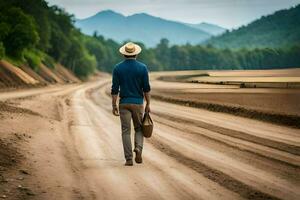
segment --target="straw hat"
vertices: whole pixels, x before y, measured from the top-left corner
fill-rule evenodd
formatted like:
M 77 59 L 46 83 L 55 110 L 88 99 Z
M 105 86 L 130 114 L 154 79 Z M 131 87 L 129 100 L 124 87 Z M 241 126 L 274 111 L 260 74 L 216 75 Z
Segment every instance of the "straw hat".
M 129 42 L 127 43 L 120 48 L 119 51 L 122 54 L 128 56 L 133 56 L 139 54 L 141 51 L 142 50 L 140 46 L 131 42 Z

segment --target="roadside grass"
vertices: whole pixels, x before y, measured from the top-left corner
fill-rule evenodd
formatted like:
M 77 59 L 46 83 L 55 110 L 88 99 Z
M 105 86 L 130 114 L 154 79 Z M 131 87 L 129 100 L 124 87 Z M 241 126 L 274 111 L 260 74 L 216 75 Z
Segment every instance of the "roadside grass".
M 4 59 L 16 66 L 20 66 L 25 64 L 27 65 L 35 71 L 38 72 L 40 68 L 41 63 L 45 64 L 48 67 L 52 69 L 55 69 L 55 63 L 54 59 L 49 56 L 49 55 L 38 50 L 32 49 L 28 49 L 24 50 L 21 57 L 14 57 L 7 55 L 4 54 L 3 59 Z M 1 50 L 1 45 L 0 47 L 0 52 Z
M 23 58 L 28 65 L 35 71 L 38 71 L 39 67 L 39 66 L 41 63 L 42 62 L 40 53 L 38 51 L 26 50 L 23 53 Z

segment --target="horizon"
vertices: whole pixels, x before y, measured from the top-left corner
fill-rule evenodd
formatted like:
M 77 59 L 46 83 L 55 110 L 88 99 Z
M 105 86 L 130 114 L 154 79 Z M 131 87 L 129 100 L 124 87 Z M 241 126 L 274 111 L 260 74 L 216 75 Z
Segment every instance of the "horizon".
M 157 16 L 155 16 L 145 12 L 135 13 L 127 15 L 125 15 L 119 12 L 115 11 L 111 9 L 105 9 L 107 10 L 102 10 L 90 16 L 83 18 L 77 18 L 75 17 L 76 20 L 83 20 L 88 19 L 97 15 L 100 13 L 107 12 L 112 12 L 116 14 L 119 14 L 125 17 L 128 17 L 136 15 L 143 14 L 158 18 L 165 20 L 170 21 L 176 22 L 184 24 L 195 24 L 193 25 L 200 24 L 208 24 L 218 26 L 220 25 L 212 23 L 204 22 L 196 23 L 192 23 L 180 21 L 169 19 L 164 18 Z M 219 26 L 222 28 L 225 28 L 221 26 Z
M 134 14 L 145 13 L 150 15 L 168 20 L 184 23 L 193 23 L 191 24 L 207 23 L 217 25 L 227 29 L 234 29 L 244 25 L 246 25 L 263 16 L 269 15 L 279 10 L 288 9 L 297 5 L 300 4 L 300 0 L 255 0 L 251 1 L 241 0 L 238 1 L 234 0 L 209 0 L 211 1 L 203 0 L 172 0 L 161 1 L 155 0 L 113 0 L 109 1 L 105 0 L 88 0 L 84 1 L 80 0 L 46 0 L 51 5 L 57 5 L 63 8 L 69 13 L 74 15 L 76 19 L 85 19 L 105 10 L 111 10 L 125 16 L 129 16 Z

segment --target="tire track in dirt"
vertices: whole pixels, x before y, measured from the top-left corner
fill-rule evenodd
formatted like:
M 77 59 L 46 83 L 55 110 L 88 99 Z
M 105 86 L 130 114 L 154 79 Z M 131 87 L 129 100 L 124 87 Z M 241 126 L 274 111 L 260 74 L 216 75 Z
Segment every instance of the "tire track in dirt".
M 196 120 L 187 119 L 182 116 L 179 118 L 171 114 L 167 114 L 162 112 L 156 111 L 155 110 L 154 114 L 159 116 L 163 118 L 169 119 L 170 121 L 187 124 L 198 127 L 206 129 L 222 134 L 232 137 L 248 141 L 262 145 L 266 146 L 283 151 L 297 155 L 300 155 L 300 146 L 272 140 L 267 138 L 263 138 L 256 135 L 251 135 L 246 132 L 234 130 L 223 127 L 216 124 L 210 124 L 202 121 Z
M 254 142 L 249 141 L 229 136 L 232 134 L 223 134 L 222 132 L 207 128 L 197 126 L 197 124 L 186 122 L 183 118 L 170 117 L 166 114 L 160 115 L 159 112 L 155 112 L 156 114 L 153 113 L 154 120 L 159 122 L 159 123 L 176 129 L 181 131 L 192 135 L 200 140 L 204 138 L 214 141 L 217 143 L 225 145 L 243 152 L 248 152 L 255 155 L 269 160 L 273 160 L 277 164 L 281 163 L 287 167 L 290 167 L 298 169 L 300 168 L 300 157 L 294 154 L 293 154 L 263 145 L 263 143 L 257 144 L 254 140 Z M 208 127 L 215 126 L 209 123 Z M 184 124 L 183 126 L 179 126 L 179 124 Z M 224 129 L 229 131 L 231 129 Z M 236 130 L 232 130 L 233 132 Z
M 255 189 L 248 185 L 247 185 L 240 181 L 216 169 L 213 169 L 205 164 L 189 158 L 185 156 L 178 151 L 175 150 L 170 146 L 157 139 L 152 139 L 150 143 L 162 152 L 175 159 L 179 162 L 187 166 L 211 180 L 230 190 L 239 194 L 243 197 L 248 199 L 263 200 L 277 200 L 281 199 L 271 195 L 260 191 Z

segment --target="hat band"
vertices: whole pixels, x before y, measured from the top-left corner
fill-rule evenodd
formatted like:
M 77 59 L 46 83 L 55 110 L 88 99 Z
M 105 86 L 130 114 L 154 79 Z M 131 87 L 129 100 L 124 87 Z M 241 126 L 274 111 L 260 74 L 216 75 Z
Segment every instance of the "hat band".
M 131 48 L 125 47 L 125 51 L 129 53 L 133 53 L 135 51 L 135 47 Z

